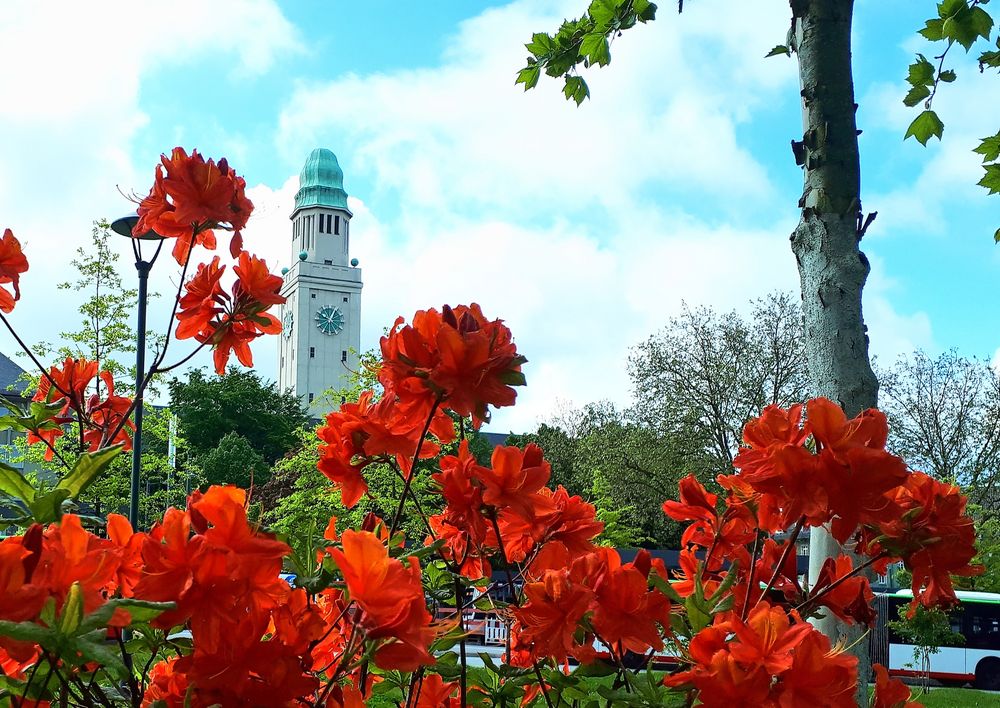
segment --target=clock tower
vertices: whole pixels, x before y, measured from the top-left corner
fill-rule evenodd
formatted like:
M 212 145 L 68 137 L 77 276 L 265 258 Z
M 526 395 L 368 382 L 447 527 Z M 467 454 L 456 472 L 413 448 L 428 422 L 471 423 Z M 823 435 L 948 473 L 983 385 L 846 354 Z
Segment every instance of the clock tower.
M 349 225 L 352 214 L 347 205 L 347 195 L 343 186 L 343 173 L 333 152 L 319 147 L 311 152 L 301 172 L 292 215 L 292 265 L 283 271 L 282 293 L 287 299 L 280 312 L 283 329 L 280 344 L 278 385 L 281 390 L 292 390 L 306 404 L 311 415 L 318 418 L 341 403 L 336 391 L 347 386 L 349 374 L 359 367 L 360 335 L 361 271 L 349 254 Z

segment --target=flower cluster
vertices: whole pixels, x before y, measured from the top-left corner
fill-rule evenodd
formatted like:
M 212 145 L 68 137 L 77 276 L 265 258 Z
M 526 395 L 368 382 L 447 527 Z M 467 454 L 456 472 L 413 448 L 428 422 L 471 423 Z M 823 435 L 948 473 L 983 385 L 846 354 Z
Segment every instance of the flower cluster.
M 254 205 L 245 195 L 246 182 L 229 165 L 225 157 L 217 163 L 211 159 L 207 160 L 194 149 L 189 157 L 184 148 L 176 147 L 169 158 L 164 154 L 156 170 L 154 184 L 148 196 L 141 200 L 138 209 L 139 219 L 132 233 L 138 238 L 152 231 L 163 237 L 176 239 L 173 255 L 179 265 L 185 263 L 193 246 L 199 244 L 213 251 L 217 247 L 213 229 L 221 228 L 234 231 L 230 246 L 231 257 L 236 258 L 242 249 L 241 230 L 245 227 Z
M 82 358 L 75 359 L 67 357 L 61 366 L 50 369 L 41 376 L 33 401 L 49 404 L 62 405 L 52 418 L 41 421 L 27 432 L 27 443 L 44 442 L 46 446 L 45 460 L 51 460 L 55 452 L 54 441 L 65 434 L 64 423 L 75 421 L 80 425 L 82 442 L 91 452 L 110 445 L 122 444 L 124 450 L 132 449 L 130 432 L 135 426 L 127 417 L 131 413 L 133 400 L 127 397 L 116 395 L 113 377 L 109 371 L 99 371 L 100 363 Z M 99 384 L 89 396 L 88 391 L 96 379 L 103 385 L 103 396 Z
M 210 345 L 214 351 L 214 362 L 217 373 L 223 374 L 230 355 L 234 353 L 242 364 L 249 367 L 254 365 L 249 343 L 261 335 L 281 333 L 281 325 L 277 318 L 265 311 L 273 305 L 284 303 L 285 299 L 280 293 L 283 279 L 270 273 L 264 261 L 242 250 L 238 257 L 238 263 L 233 269 L 237 278 L 228 294 L 220 283 L 226 266 L 220 267 L 218 255 L 209 263 L 199 265 L 196 275 L 185 284 L 185 292 L 179 301 L 178 324 L 176 335 L 178 339 L 194 338 L 201 343 Z
M 0 240 L 0 284 L 11 284 L 14 293 L 0 287 L 0 311 L 7 313 L 12 312 L 16 301 L 20 299 L 20 289 L 19 285 L 20 275 L 28 270 L 28 262 L 22 251 L 20 243 L 8 227 Z

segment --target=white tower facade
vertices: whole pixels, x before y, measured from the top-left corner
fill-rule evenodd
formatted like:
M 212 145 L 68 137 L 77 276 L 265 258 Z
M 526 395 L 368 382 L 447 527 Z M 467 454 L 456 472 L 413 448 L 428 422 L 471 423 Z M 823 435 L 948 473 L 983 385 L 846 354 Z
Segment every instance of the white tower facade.
M 300 185 L 292 214 L 292 264 L 284 273 L 282 293 L 287 299 L 280 312 L 283 328 L 280 345 L 278 385 L 281 390 L 292 390 L 307 405 L 311 416 L 319 417 L 341 404 L 338 391 L 348 385 L 350 373 L 359 367 L 362 276 L 356 260 L 351 258 L 349 245 L 351 212 L 347 206 L 347 195 L 343 187 L 343 173 L 333 152 L 325 149 L 314 149 L 300 172 Z

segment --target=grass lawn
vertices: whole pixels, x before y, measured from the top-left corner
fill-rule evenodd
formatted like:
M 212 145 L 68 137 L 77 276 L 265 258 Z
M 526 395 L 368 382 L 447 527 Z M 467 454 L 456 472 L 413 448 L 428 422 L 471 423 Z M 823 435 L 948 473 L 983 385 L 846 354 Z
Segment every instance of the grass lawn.
M 977 708 L 1000 707 L 1000 693 L 988 693 L 971 689 L 951 688 L 944 688 L 940 689 L 933 689 L 927 694 L 920 696 L 915 696 L 914 700 L 921 703 L 928 708 Z M 918 692 L 914 689 L 914 695 Z

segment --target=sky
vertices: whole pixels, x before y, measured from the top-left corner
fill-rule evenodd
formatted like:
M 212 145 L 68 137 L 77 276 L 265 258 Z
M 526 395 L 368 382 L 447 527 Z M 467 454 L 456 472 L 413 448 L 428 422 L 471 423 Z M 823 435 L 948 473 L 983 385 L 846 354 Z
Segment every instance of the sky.
M 363 268 L 362 349 L 372 348 L 397 315 L 448 303 L 479 302 L 488 316 L 504 318 L 528 362 L 516 407 L 497 411 L 488 430 L 525 432 L 569 407 L 606 399 L 624 407 L 632 399 L 626 364 L 630 349 L 663 327 L 684 303 L 749 311 L 749 301 L 776 289 L 797 290 L 798 279 L 787 239 L 797 220 L 801 178 L 788 144 L 802 135 L 795 61 L 763 56 L 786 36 L 790 13 L 784 0 L 694 0 L 680 16 L 664 1 L 657 20 L 614 40 L 610 67 L 586 72 L 593 98 L 577 109 L 549 79 L 527 94 L 513 82 L 532 32 L 553 29 L 585 8 L 585 0 L 369 2 L 241 0 L 73 3 L 7 0 L 0 11 L 0 226 L 13 228 L 31 261 L 11 323 L 27 341 L 58 339 L 54 333 L 79 327 L 75 297 L 54 285 L 73 276 L 73 251 L 89 241 L 91 222 L 135 209 L 123 195 L 147 193 L 159 155 L 178 145 L 228 160 L 246 178 L 256 210 L 245 232 L 246 246 L 278 270 L 292 260 L 290 215 L 300 168 L 313 147 L 327 147 L 339 156 L 353 213 L 351 248 Z M 994 357 L 1000 347 L 1000 315 L 995 304 L 1000 256 L 991 234 L 1000 223 L 1000 200 L 980 189 L 976 139 L 997 132 L 1000 78 L 980 75 L 972 58 L 953 53 L 960 80 L 944 89 L 934 105 L 946 124 L 944 140 L 925 147 L 902 139 L 913 111 L 902 106 L 907 65 L 916 51 L 930 51 L 916 34 L 932 1 L 858 0 L 853 39 L 865 210 L 880 213 L 862 244 L 873 265 L 863 301 L 874 356 L 887 362 L 918 347 L 934 354 L 953 347 L 970 356 Z M 255 368 L 267 379 L 277 379 L 277 339 L 254 344 Z M 178 274 L 165 257 L 155 267 L 150 288 L 166 294 L 176 290 Z M 128 284 L 136 277 L 123 238 L 122 276 Z M 152 327 L 168 319 L 163 298 L 151 308 Z M 11 354 L 16 343 L 4 332 L 0 351 Z

